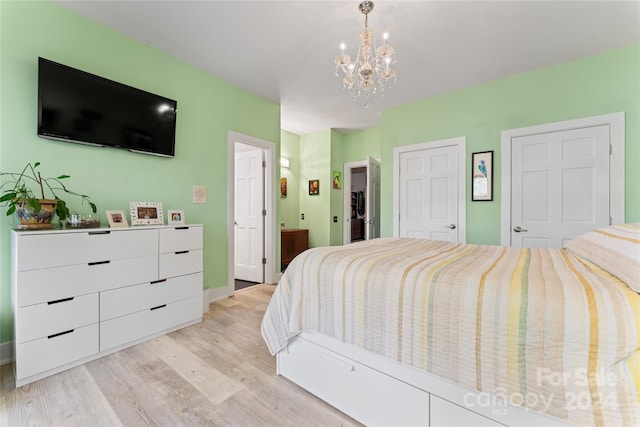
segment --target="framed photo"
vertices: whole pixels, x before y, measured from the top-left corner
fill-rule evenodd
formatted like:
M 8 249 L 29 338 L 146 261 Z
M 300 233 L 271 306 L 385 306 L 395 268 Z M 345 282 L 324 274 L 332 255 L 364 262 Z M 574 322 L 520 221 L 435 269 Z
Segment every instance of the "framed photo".
M 183 225 L 185 224 L 185 220 L 184 211 L 182 210 L 168 210 L 167 217 L 168 215 L 168 224 L 171 225 Z
M 107 219 L 110 227 L 128 227 L 127 219 L 124 210 L 107 210 L 106 213 Z
M 164 224 L 164 216 L 161 202 L 130 202 L 130 207 L 131 225 L 160 225 Z
M 472 201 L 493 201 L 493 151 L 486 151 L 484 152 L 477 152 L 472 154 Z
M 309 180 L 309 195 L 319 195 L 319 180 Z
M 332 175 L 333 177 L 332 181 L 333 183 L 333 189 L 341 190 L 342 186 L 342 173 L 339 171 L 333 171 Z
M 281 198 L 286 198 L 287 196 L 287 178 L 285 177 L 281 177 L 280 180 L 280 194 Z

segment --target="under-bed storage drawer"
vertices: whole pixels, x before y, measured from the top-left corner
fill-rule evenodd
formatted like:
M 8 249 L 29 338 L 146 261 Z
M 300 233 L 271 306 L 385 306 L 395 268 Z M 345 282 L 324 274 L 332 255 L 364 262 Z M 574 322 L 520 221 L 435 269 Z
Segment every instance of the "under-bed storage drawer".
M 130 342 L 139 340 L 170 329 L 176 329 L 183 324 L 202 319 L 202 295 L 169 304 L 165 304 L 132 314 L 100 322 L 100 351 L 104 351 Z
M 98 324 L 94 323 L 85 327 L 77 328 L 62 332 L 55 335 L 16 345 L 16 360 L 20 360 L 16 365 L 16 377 L 22 381 L 29 377 L 73 362 L 98 353 Z
M 425 426 L 429 424 L 429 394 L 421 390 L 308 341 L 298 337 L 278 354 L 278 369 L 280 374 L 286 377 L 295 378 L 296 383 L 366 425 Z M 385 396 L 397 396 L 397 399 L 389 401 Z M 378 392 L 384 389 L 384 393 Z
M 503 425 L 488 418 L 473 412 L 462 407 L 440 398 L 432 394 L 430 400 L 430 427 L 499 427 Z

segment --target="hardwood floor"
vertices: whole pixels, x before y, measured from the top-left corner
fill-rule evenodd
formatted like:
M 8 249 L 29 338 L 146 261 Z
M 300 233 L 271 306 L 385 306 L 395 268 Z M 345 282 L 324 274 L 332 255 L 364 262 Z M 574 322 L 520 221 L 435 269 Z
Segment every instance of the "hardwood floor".
M 213 304 L 201 323 L 146 342 L 80 366 L 15 389 L 12 365 L 0 366 L 0 426 L 47 425 L 102 426 L 121 425 L 130 426 L 151 425 L 169 426 L 192 425 L 248 426 L 359 425 L 355 421 L 284 378 L 275 375 L 275 358 L 268 353 L 260 333 L 260 321 L 274 289 L 274 285 L 261 285 L 236 292 L 234 297 Z

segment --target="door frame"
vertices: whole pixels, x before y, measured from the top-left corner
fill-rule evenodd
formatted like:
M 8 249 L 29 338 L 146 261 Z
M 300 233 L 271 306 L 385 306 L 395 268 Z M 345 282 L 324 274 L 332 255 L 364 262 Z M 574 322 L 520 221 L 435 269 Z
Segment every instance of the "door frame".
M 501 131 L 501 246 L 511 246 L 511 171 L 512 142 L 514 138 L 544 133 L 549 133 L 603 125 L 609 125 L 610 133 L 610 207 L 610 215 L 612 224 L 623 223 L 625 216 L 624 209 L 625 201 L 624 160 L 625 138 L 625 112 L 620 112 L 609 114 L 601 115 L 506 130 Z
M 351 243 L 351 180 L 352 170 L 358 168 L 367 167 L 367 159 L 359 161 L 344 163 L 343 170 L 343 187 L 344 199 L 343 206 L 344 210 L 343 215 L 344 220 L 343 222 L 344 226 L 343 231 L 343 244 Z
M 266 283 L 277 283 L 276 251 L 275 188 L 276 179 L 275 174 L 276 147 L 275 143 L 233 131 L 228 131 L 227 156 L 227 228 L 228 250 L 228 276 L 225 296 L 232 296 L 235 291 L 235 280 L 234 276 L 235 262 L 234 222 L 235 208 L 234 204 L 235 192 L 235 141 L 260 148 L 264 150 L 266 162 L 264 181 L 265 219 L 265 255 L 266 261 L 264 273 L 264 279 Z
M 400 201 L 400 154 L 413 151 L 419 151 L 452 146 L 456 146 L 458 155 L 458 221 L 459 241 L 466 244 L 466 186 L 467 182 L 466 175 L 466 136 L 457 137 L 409 145 L 394 147 L 393 158 L 393 237 L 399 237 Z

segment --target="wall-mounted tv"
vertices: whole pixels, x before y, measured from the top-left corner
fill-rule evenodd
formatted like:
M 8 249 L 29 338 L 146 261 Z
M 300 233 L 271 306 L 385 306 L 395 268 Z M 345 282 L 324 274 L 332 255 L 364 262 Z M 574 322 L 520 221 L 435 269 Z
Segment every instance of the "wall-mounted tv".
M 174 157 L 177 101 L 157 95 L 39 57 L 38 116 L 38 136 L 46 138 L 100 146 L 106 146 L 122 148 L 132 151 L 169 157 Z

